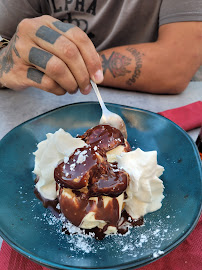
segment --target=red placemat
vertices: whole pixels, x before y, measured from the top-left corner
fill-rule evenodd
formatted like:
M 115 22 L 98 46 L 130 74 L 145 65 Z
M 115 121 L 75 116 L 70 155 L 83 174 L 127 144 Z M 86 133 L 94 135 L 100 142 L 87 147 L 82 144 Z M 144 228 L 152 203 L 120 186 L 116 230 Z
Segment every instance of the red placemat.
M 188 131 L 198 127 L 202 126 L 202 101 L 198 101 L 181 107 L 168 110 L 158 113 L 174 122 L 181 127 L 186 131 Z
M 4 240 L 3 242 L 0 253 L 0 269 L 3 270 L 49 270 L 49 269 L 40 265 L 35 263 L 27 258 L 23 256 L 10 247 Z

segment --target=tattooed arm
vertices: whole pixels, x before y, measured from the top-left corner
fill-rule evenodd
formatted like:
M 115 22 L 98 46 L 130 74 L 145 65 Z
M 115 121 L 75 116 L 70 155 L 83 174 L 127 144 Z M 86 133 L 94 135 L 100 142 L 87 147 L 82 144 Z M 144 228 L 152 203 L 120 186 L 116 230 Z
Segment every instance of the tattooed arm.
M 6 88 L 0 81 L 0 89 Z M 0 58 L 3 50 L 3 49 L 2 47 L 0 50 Z
M 91 91 L 90 79 L 93 79 L 96 83 L 100 83 L 103 79 L 103 75 L 102 71 L 101 62 L 93 44 L 85 33 L 80 29 L 72 24 L 64 23 L 48 15 L 43 16 L 31 19 L 25 19 L 19 24 L 16 32 L 7 47 L 3 48 L 0 52 L 0 84 L 15 90 L 20 90 L 32 86 L 39 88 L 46 91 L 51 92 L 57 95 L 61 95 L 67 92 L 72 94 L 76 92 L 78 87 L 83 94 L 87 94 Z
M 184 22 L 182 23 L 174 23 L 161 26 L 159 32 L 159 37 L 157 41 L 153 43 L 149 43 L 117 47 L 100 52 L 104 75 L 104 80 L 102 85 L 121 88 L 123 89 L 134 90 L 153 93 L 161 93 L 174 94 L 181 93 L 186 87 L 197 70 L 202 63 L 202 42 L 201 38 L 202 30 L 202 22 Z

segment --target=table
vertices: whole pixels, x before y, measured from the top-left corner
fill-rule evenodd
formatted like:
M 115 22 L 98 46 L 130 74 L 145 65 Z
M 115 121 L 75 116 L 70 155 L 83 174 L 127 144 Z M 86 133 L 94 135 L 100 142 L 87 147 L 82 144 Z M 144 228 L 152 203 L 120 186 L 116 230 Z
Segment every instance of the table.
M 92 91 L 89 95 L 85 96 L 78 92 L 77 94 L 73 95 L 56 96 L 52 94 L 45 92 L 35 88 L 30 88 L 18 93 L 9 89 L 0 90 L 0 139 L 12 129 L 23 122 L 50 110 L 57 108 L 61 106 L 78 102 L 89 101 L 97 101 L 96 94 Z M 202 82 L 190 82 L 190 83 L 184 92 L 179 95 L 156 95 L 145 93 L 135 92 L 110 88 L 100 87 L 102 97 L 105 102 L 114 103 L 135 107 L 155 112 L 158 112 L 186 105 L 193 102 L 202 101 Z M 195 141 L 199 132 L 199 128 L 188 132 L 188 133 L 192 138 Z M 2 240 L 0 236 L 0 245 L 1 247 Z

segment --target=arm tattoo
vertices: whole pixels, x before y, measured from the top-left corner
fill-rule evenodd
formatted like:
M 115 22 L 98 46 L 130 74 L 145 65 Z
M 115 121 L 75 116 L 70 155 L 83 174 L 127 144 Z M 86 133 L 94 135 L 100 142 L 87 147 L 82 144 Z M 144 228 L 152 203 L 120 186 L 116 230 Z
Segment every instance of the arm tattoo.
M 42 79 L 44 75 L 44 73 L 34 68 L 28 68 L 27 74 L 27 78 L 39 84 L 41 84 Z
M 128 51 L 133 55 L 135 59 L 136 65 L 134 72 L 131 78 L 126 81 L 126 83 L 130 86 L 135 83 L 138 78 L 140 77 L 142 65 L 142 54 L 135 49 L 133 48 L 127 48 L 127 52 Z
M 53 25 L 59 30 L 65 33 L 66 32 L 70 29 L 74 27 L 75 27 L 75 25 L 67 23 L 64 23 L 60 21 L 56 21 L 52 23 L 54 24 Z
M 6 48 L 3 48 L 0 52 L 0 78 L 2 77 L 4 73 L 8 73 L 13 67 L 14 66 L 13 51 L 17 57 L 20 58 L 21 58 L 17 49 L 16 48 L 16 43 L 17 39 L 19 39 L 18 35 L 16 33 L 11 40 L 9 44 Z
M 104 54 L 101 55 L 102 59 L 102 64 L 104 75 L 106 71 L 108 68 L 114 78 L 121 76 L 125 76 L 126 74 L 132 72 L 126 69 L 126 67 L 131 64 L 131 59 L 121 54 L 116 52 L 112 52 L 111 56 L 107 59 L 106 58 Z
M 111 55 L 107 60 L 104 54 L 101 55 L 102 59 L 102 64 L 104 75 L 106 71 L 108 68 L 114 78 L 121 76 L 125 76 L 126 74 L 131 73 L 131 71 L 126 69 L 127 66 L 131 64 L 132 59 L 125 56 L 119 53 L 114 52 L 113 51 Z M 132 75 L 126 82 L 129 86 L 130 86 L 135 83 L 138 78 L 140 77 L 142 65 L 142 54 L 135 49 L 130 47 L 126 49 L 131 53 L 135 60 L 135 65 L 136 63 L 135 69 Z
M 44 69 L 46 69 L 46 66 L 48 62 L 53 55 L 50 53 L 46 51 L 39 49 L 35 47 L 32 47 L 29 54 L 29 62 L 36 66 L 40 67 Z
M 37 30 L 36 35 L 36 36 L 49 43 L 53 44 L 57 41 L 56 40 L 62 35 L 57 32 L 58 31 L 53 30 L 50 28 L 44 25 L 43 25 Z

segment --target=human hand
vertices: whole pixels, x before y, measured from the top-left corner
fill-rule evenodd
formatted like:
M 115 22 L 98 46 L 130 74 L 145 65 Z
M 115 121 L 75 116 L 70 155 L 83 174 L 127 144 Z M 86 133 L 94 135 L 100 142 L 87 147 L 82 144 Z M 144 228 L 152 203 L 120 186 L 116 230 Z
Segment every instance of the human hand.
M 62 22 L 48 15 L 44 15 L 33 19 L 25 19 L 19 24 L 16 32 L 8 46 L 0 51 L 0 83 L 9 88 L 16 90 L 21 90 L 33 86 L 58 95 L 62 95 L 67 92 L 71 94 L 75 93 L 79 87 L 82 94 L 87 94 L 91 91 L 90 78 L 97 83 L 102 83 L 103 77 L 101 62 L 93 44 L 86 34 L 79 28 L 71 24 Z

